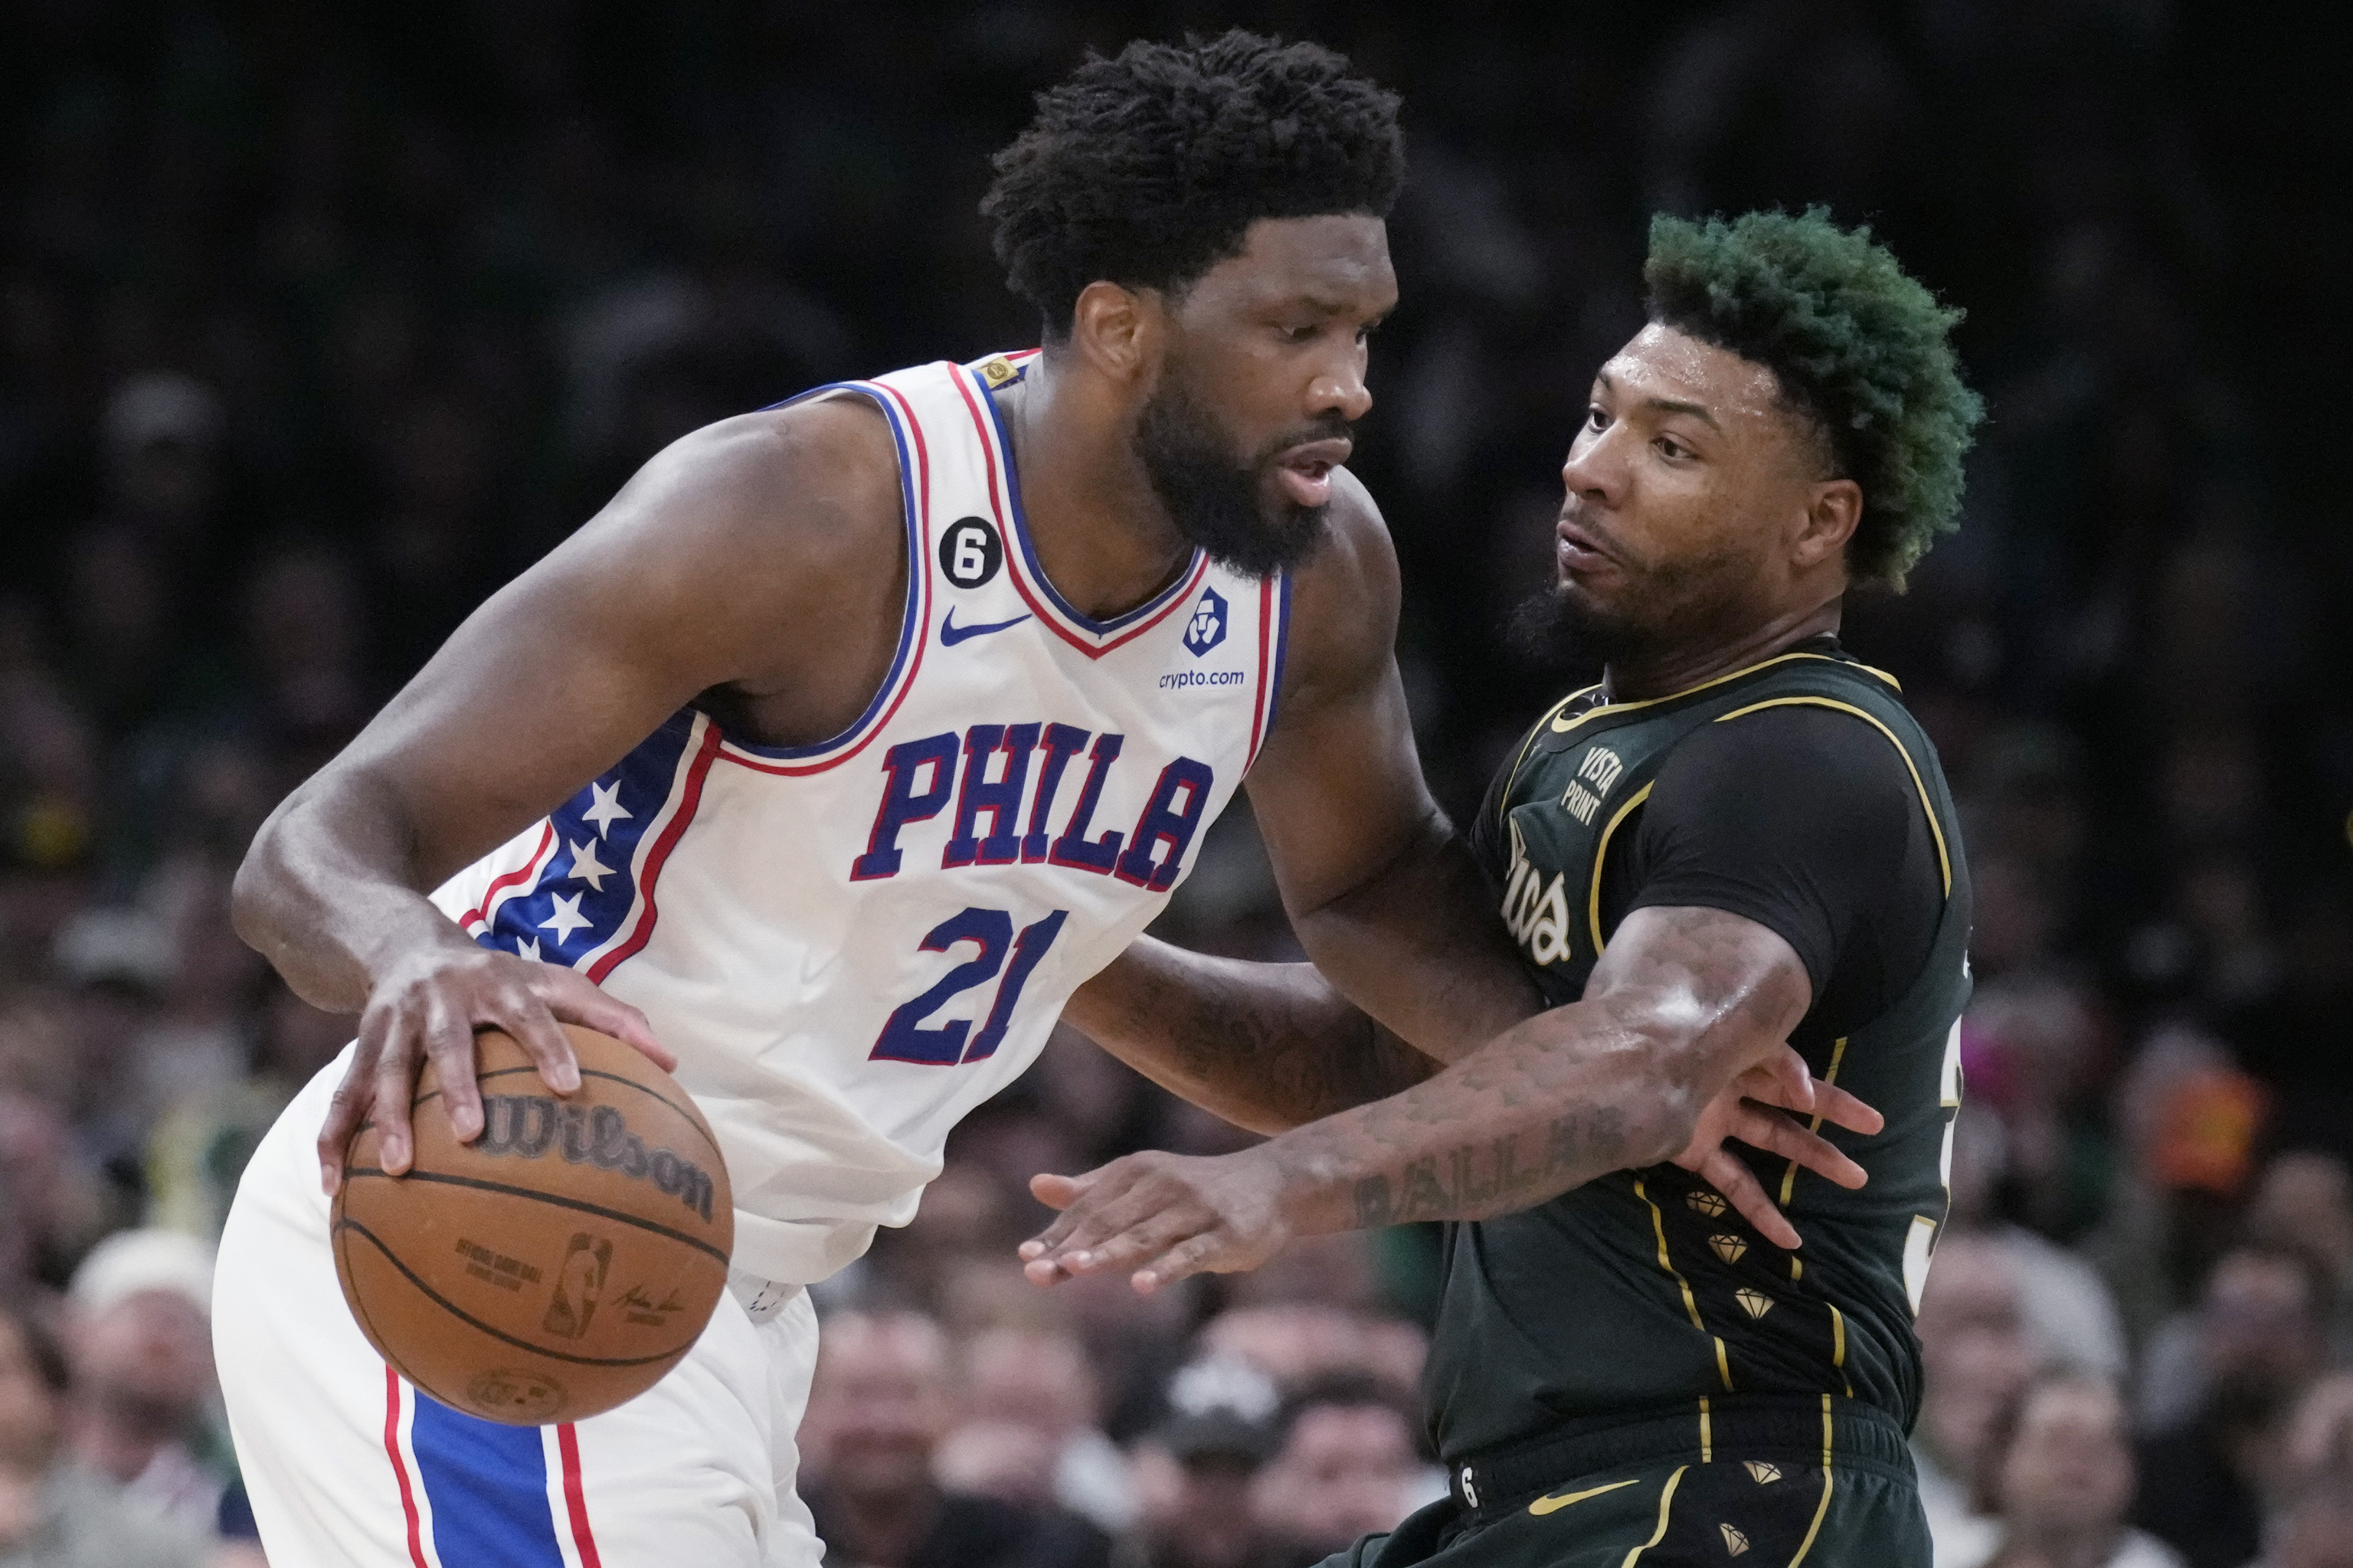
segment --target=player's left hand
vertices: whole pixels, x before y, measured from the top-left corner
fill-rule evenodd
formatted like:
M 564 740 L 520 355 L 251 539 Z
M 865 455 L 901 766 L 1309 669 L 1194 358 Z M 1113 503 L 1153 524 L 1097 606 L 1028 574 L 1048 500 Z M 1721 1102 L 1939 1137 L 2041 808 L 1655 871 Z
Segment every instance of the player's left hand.
M 1706 1179 L 1769 1243 L 1788 1250 L 1800 1246 L 1799 1234 L 1746 1163 L 1728 1146 L 1734 1139 L 1786 1159 L 1841 1186 L 1859 1189 L 1868 1178 L 1864 1169 L 1793 1116 L 1812 1118 L 1865 1135 L 1880 1132 L 1884 1118 L 1871 1107 L 1836 1086 L 1813 1079 L 1802 1057 L 1785 1044 L 1765 1061 L 1741 1074 L 1701 1113 L 1692 1140 L 1672 1162 Z
M 1077 1177 L 1041 1173 L 1029 1181 L 1033 1196 L 1061 1213 L 1046 1230 L 1019 1248 L 1027 1277 L 1042 1287 L 1078 1276 L 1130 1268 L 1135 1290 L 1144 1295 L 1194 1273 L 1246 1271 L 1268 1260 L 1289 1238 L 1292 1231 L 1279 1206 L 1284 1183 L 1267 1158 L 1255 1149 L 1221 1156 L 1192 1157 L 1154 1151 L 1127 1156 Z

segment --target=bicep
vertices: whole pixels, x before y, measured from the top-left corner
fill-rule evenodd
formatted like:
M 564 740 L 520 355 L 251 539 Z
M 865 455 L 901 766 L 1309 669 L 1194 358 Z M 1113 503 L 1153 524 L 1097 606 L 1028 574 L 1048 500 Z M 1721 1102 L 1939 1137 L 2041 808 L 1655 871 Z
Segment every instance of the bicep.
M 1366 516 L 1334 536 L 1324 557 L 1295 580 L 1291 679 L 1281 698 L 1276 723 L 1247 781 L 1251 803 L 1288 907 L 1295 916 L 1322 907 L 1359 885 L 1416 844 L 1445 832 L 1442 817 L 1423 779 L 1394 648 L 1398 597 L 1396 559 L 1389 540 L 1366 500 Z
M 411 828 L 414 871 L 424 886 L 435 884 L 559 804 L 705 690 L 750 676 L 794 644 L 795 600 L 822 592 L 830 561 L 793 543 L 806 515 L 872 505 L 854 472 L 812 474 L 802 493 L 764 520 L 746 497 L 768 493 L 778 471 L 825 465 L 827 432 L 797 440 L 767 429 L 728 432 L 723 426 L 657 457 L 593 522 L 484 603 L 328 769 L 326 777 L 360 775 L 396 801 Z
M 1654 1034 L 1667 1038 L 1684 1054 L 1684 1071 L 1716 1086 L 1760 1061 L 1787 1040 L 1810 1005 L 1813 985 L 1795 948 L 1778 932 L 1755 920 L 1714 907 L 1651 906 L 1631 911 L 1612 935 L 1588 982 L 1585 998 L 1640 1016 Z

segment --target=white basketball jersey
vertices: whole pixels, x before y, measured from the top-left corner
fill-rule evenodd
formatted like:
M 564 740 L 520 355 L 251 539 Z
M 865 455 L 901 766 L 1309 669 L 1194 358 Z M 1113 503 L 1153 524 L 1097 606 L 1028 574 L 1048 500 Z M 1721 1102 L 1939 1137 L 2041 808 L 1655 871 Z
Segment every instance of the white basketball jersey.
M 1197 555 L 1169 589 L 1113 621 L 1093 621 L 1069 607 L 1039 570 L 993 390 L 1026 374 L 1029 353 L 964 366 L 943 362 L 805 395 L 867 397 L 884 413 L 898 442 L 910 565 L 904 626 L 890 673 L 858 722 L 832 740 L 797 748 L 754 746 L 693 708 L 681 712 L 568 803 L 438 890 L 436 904 L 485 945 L 575 967 L 647 1013 L 723 1145 L 738 1207 L 736 1266 L 776 1281 L 814 1282 L 862 1253 L 876 1225 L 906 1223 L 955 1122 L 1020 1075 L 1039 1053 L 1071 992 L 1115 958 L 1157 913 L 1251 762 L 1274 716 L 1288 611 L 1288 579 L 1250 580 Z

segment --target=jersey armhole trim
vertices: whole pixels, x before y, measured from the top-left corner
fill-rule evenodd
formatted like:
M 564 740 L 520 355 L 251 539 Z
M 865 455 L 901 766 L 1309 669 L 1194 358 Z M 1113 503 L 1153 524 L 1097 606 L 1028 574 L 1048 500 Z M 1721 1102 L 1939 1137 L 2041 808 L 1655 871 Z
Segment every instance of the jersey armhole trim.
M 1588 920 L 1594 951 L 1598 959 L 1605 946 L 1600 924 L 1599 906 L 1606 857 L 1613 836 L 1629 815 L 1646 801 L 1655 786 L 1655 779 L 1646 783 L 1618 808 L 1605 826 L 1597 842 L 1588 900 Z
M 919 419 L 897 389 L 878 382 L 852 381 L 825 385 L 774 407 L 782 408 L 845 394 L 864 397 L 882 412 L 894 438 L 905 530 L 908 580 L 901 632 L 892 664 L 862 714 L 850 726 L 829 739 L 799 747 L 767 747 L 722 736 L 716 756 L 730 762 L 765 773 L 802 776 L 824 771 L 850 759 L 884 728 L 913 685 L 922 662 L 931 598 L 928 453 Z
M 1841 712 L 1867 722 L 1894 746 L 1911 777 L 1926 817 L 1938 856 L 1944 894 L 1948 899 L 1952 890 L 1953 874 L 1949 853 L 1933 802 L 1918 768 L 1906 748 L 1887 725 L 1861 707 L 1831 698 L 1816 696 L 1785 696 L 1752 704 L 1720 715 L 1713 722 L 1720 724 L 1762 710 L 1788 706 L 1816 706 Z

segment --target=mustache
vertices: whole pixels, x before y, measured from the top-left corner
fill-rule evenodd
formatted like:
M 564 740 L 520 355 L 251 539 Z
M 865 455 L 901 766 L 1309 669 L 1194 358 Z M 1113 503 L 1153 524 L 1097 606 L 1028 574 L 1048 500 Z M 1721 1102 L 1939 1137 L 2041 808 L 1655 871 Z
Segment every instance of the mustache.
M 1254 465 L 1263 465 L 1285 450 L 1314 442 L 1335 440 L 1347 440 L 1361 446 L 1357 439 L 1356 423 L 1334 414 L 1318 419 L 1311 424 L 1280 435 L 1263 445 L 1254 458 Z
M 1572 496 L 1564 503 L 1556 519 L 1560 523 L 1571 525 L 1593 542 L 1602 555 L 1623 565 L 1640 566 L 1644 564 L 1639 556 L 1630 551 L 1613 533 L 1596 520 L 1589 509 L 1579 504 L 1577 497 Z

